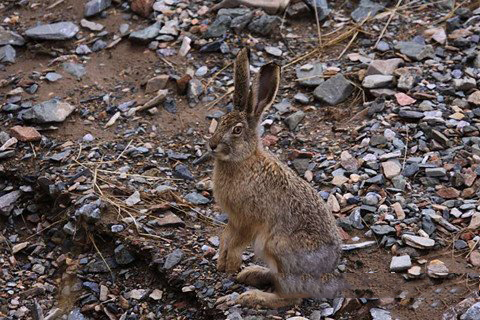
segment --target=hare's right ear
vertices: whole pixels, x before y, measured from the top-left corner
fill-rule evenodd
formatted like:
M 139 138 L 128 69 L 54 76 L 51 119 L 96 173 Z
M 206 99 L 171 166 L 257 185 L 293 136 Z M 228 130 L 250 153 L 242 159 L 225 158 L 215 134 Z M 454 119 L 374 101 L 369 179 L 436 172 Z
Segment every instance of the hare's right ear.
M 236 58 L 234 65 L 234 86 L 235 84 L 233 102 L 236 109 L 240 111 L 244 111 L 247 105 L 249 97 L 250 79 L 250 63 L 249 61 L 250 51 L 248 47 L 244 47 L 246 48 L 241 49 Z

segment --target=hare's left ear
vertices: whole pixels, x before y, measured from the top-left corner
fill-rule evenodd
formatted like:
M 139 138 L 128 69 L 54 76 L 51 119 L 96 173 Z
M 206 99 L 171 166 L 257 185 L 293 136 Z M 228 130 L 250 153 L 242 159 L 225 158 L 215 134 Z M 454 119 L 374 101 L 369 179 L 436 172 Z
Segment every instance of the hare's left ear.
M 274 63 L 270 63 L 261 67 L 261 68 L 252 86 L 250 93 L 250 101 L 248 111 L 250 117 L 254 120 L 259 121 L 263 112 L 273 103 L 280 85 L 281 67 Z

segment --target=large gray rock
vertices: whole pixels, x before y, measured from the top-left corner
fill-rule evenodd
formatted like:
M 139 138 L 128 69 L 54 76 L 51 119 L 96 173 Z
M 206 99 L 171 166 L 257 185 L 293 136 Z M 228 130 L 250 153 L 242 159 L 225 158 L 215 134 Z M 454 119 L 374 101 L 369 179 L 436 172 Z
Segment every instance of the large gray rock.
M 66 62 L 62 65 L 64 69 L 67 73 L 68 73 L 79 79 L 85 75 L 86 73 L 85 67 L 81 64 L 79 64 L 71 62 Z
M 14 206 L 16 202 L 20 197 L 22 192 L 18 191 L 13 191 L 11 192 L 6 194 L 0 197 L 0 214 L 5 215 L 5 216 L 9 215 Z
M 14 48 L 10 45 L 6 45 L 2 47 L 0 47 L 0 62 L 9 63 L 14 63 L 15 61 L 16 56 L 16 52 Z
M 158 22 L 146 28 L 136 31 L 130 33 L 129 38 L 129 39 L 133 41 L 144 42 L 148 42 L 156 38 L 159 34 L 162 24 Z
M 93 16 L 101 12 L 107 8 L 111 5 L 111 0 L 91 0 L 86 3 L 85 6 L 84 12 L 84 16 L 87 17 Z
M 72 22 L 58 22 L 56 23 L 41 25 L 28 29 L 25 33 L 27 37 L 38 40 L 65 40 L 73 38 L 77 34 L 79 30 L 78 26 Z
M 285 120 L 288 126 L 291 131 L 295 130 L 295 129 L 304 118 L 305 117 L 305 113 L 302 111 L 300 110 L 296 112 L 287 117 Z
M 75 107 L 69 103 L 60 101 L 61 100 L 53 99 L 38 104 L 27 110 L 22 114 L 22 119 L 28 121 L 39 123 L 62 122 L 74 111 Z
M 17 33 L 12 31 L 6 30 L 4 28 L 0 27 L 0 46 L 7 45 L 22 46 L 25 44 L 25 40 L 22 36 Z
M 344 101 L 350 96 L 353 91 L 353 85 L 341 74 L 339 74 L 326 81 L 319 85 L 314 91 L 314 97 L 330 105 L 335 105 Z
M 277 16 L 263 15 L 255 19 L 248 25 L 248 29 L 252 32 L 265 36 L 272 34 L 275 30 L 278 30 L 281 24 L 281 18 Z
M 353 11 L 351 15 L 352 19 L 356 22 L 359 22 L 363 20 L 369 16 L 372 17 L 376 15 L 380 10 L 384 9 L 384 6 L 378 3 L 368 0 L 361 0 L 359 6 Z
M 395 45 L 395 49 L 399 50 L 403 54 L 412 59 L 419 61 L 423 60 L 427 58 L 434 58 L 434 48 L 430 45 L 420 44 L 416 42 L 411 41 L 407 42 L 399 42 Z
M 170 269 L 172 268 L 180 262 L 183 257 L 184 254 L 182 250 L 178 249 L 176 249 L 166 257 L 165 262 L 163 268 L 166 269 Z
M 373 308 L 369 310 L 372 317 L 372 320 L 391 320 L 392 318 L 390 312 L 390 311 L 378 308 Z
M 227 31 L 230 26 L 232 19 L 230 16 L 226 15 L 218 15 L 216 19 L 208 28 L 204 35 L 205 38 L 213 38 L 222 37 Z
M 480 319 L 480 302 L 477 302 L 468 309 L 461 317 L 462 320 L 476 320 Z
M 313 8 L 316 4 L 317 10 L 317 14 L 319 21 L 321 21 L 325 19 L 329 15 L 331 11 L 329 8 L 327 0 L 307 0 L 310 5 Z
M 135 257 L 127 250 L 123 244 L 121 244 L 115 248 L 114 253 L 115 258 L 116 262 L 120 265 L 125 265 L 129 264 L 134 261 L 135 261 Z
M 316 87 L 325 81 L 323 77 L 323 73 L 325 66 L 321 63 L 314 63 L 312 64 L 307 64 L 296 68 L 296 72 L 297 80 L 300 85 L 311 87 Z

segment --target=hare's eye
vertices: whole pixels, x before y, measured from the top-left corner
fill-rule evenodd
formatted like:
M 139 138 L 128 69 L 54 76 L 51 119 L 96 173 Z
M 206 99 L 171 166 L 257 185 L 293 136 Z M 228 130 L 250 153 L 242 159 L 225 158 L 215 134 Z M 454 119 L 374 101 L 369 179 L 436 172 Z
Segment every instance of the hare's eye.
M 241 133 L 242 131 L 242 126 L 235 126 L 232 131 L 232 133 L 237 135 Z

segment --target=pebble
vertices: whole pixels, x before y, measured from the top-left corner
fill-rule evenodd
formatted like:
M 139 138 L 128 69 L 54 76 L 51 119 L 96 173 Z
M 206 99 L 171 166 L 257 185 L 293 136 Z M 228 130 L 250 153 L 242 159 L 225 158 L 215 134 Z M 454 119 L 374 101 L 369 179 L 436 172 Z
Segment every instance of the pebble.
M 409 255 L 405 255 L 401 256 L 393 256 L 390 265 L 390 271 L 395 272 L 401 272 L 409 269 L 412 265 L 411 259 Z
M 427 273 L 429 277 L 434 278 L 444 278 L 448 276 L 449 272 L 448 268 L 447 267 L 443 261 L 436 259 L 431 261 L 430 261 L 427 266 Z

